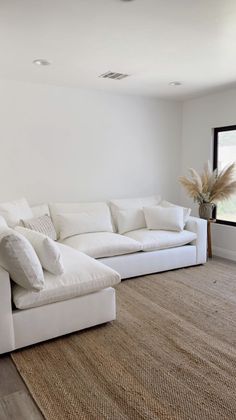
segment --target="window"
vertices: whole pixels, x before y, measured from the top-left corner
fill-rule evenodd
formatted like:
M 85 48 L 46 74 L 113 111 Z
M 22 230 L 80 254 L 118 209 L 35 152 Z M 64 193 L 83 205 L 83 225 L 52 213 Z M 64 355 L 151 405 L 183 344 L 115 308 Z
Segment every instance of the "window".
M 222 168 L 231 163 L 236 162 L 236 125 L 231 126 L 216 128 L 214 130 L 214 169 L 218 168 L 219 172 Z M 226 224 L 236 226 L 236 194 L 230 197 L 230 199 L 217 204 L 216 213 L 216 218 L 218 223 Z

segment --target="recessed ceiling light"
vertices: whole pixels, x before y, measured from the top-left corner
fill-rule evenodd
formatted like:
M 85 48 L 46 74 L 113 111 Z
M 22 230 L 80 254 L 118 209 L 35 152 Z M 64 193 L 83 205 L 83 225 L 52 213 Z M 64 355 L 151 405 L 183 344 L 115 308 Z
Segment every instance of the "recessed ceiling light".
M 45 59 L 35 59 L 34 61 L 33 59 L 33 64 L 40 66 L 47 66 L 51 64 L 51 62 Z
M 172 81 L 168 83 L 170 84 L 168 85 L 173 86 L 180 86 L 183 84 L 179 81 Z

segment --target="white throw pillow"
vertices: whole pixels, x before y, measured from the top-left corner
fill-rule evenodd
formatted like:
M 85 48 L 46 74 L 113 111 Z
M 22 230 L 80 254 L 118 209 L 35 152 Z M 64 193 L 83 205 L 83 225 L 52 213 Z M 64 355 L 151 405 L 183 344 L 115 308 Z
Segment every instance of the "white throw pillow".
M 0 215 L 3 216 L 7 223 L 9 227 L 15 227 L 15 226 L 20 224 L 20 220 L 23 219 L 28 219 L 33 217 L 33 214 L 31 209 L 28 203 L 25 198 L 5 203 L 0 203 Z
M 38 217 L 46 215 L 50 216 L 50 213 L 49 208 L 47 204 L 39 204 L 41 205 L 37 205 L 32 207 L 31 208 L 33 215 L 33 217 Z
M 158 230 L 182 231 L 184 227 L 183 216 L 183 208 L 177 207 L 164 208 L 160 206 L 155 206 L 153 207 L 148 207 L 144 208 L 144 213 L 146 221 L 147 229 Z
M 14 229 L 21 234 L 30 242 L 34 249 L 38 257 L 43 268 L 53 274 L 58 275 L 63 274 L 64 268 L 60 251 L 58 246 L 56 242 L 55 242 L 47 236 L 41 233 L 19 226 Z
M 5 220 L 1 215 L 0 217 L 0 234 L 8 229 L 8 226 Z
M 106 219 L 109 224 L 109 230 L 111 223 L 111 217 L 110 210 L 106 202 L 101 202 L 71 202 L 66 202 L 64 203 L 52 203 L 49 205 L 51 217 L 57 233 L 59 238 L 60 230 L 60 224 L 58 219 L 58 215 L 63 214 L 68 214 L 89 213 L 96 214 L 98 219 L 102 220 Z
M 47 236 L 53 240 L 57 240 L 57 234 L 51 218 L 47 215 L 45 213 L 45 215 L 26 220 L 22 220 L 22 223 L 24 227 L 43 234 Z
M 111 221 L 110 212 L 108 207 L 105 214 L 103 210 L 99 215 L 99 212 L 85 211 L 87 212 L 58 214 L 58 219 L 60 235 L 60 240 L 79 234 L 95 232 L 113 232 Z
M 172 207 L 178 207 L 183 209 L 184 220 L 184 224 L 186 223 L 191 213 L 191 208 L 187 208 L 173 204 L 173 203 L 163 200 L 160 204 L 160 206 L 167 208 Z
M 44 286 L 44 277 L 42 267 L 34 249 L 28 240 L 23 236 L 11 229 L 9 229 L 0 235 L 0 265 L 7 271 L 8 271 L 12 280 L 24 288 L 29 290 L 40 291 Z
M 132 209 L 121 210 L 117 210 L 117 223 L 118 233 L 123 234 L 127 232 L 139 229 L 144 228 L 146 227 L 146 223 L 144 215 L 143 209 L 134 209 L 130 208 Z
M 61 276 L 55 276 L 49 273 L 45 272 L 45 288 L 38 293 L 24 290 L 18 286 L 14 286 L 13 291 L 13 299 L 16 306 L 20 309 L 36 307 L 74 298 L 78 296 L 88 295 L 88 294 L 114 286 L 120 282 L 120 275 L 115 271 L 109 267 L 90 257 L 67 246 L 59 244 L 60 249 L 65 265 L 65 273 Z M 88 312 L 97 313 L 97 319 L 101 319 L 99 303 L 90 308 L 83 304 L 83 299 L 81 304 Z M 74 312 L 68 304 L 66 311 L 67 319 L 74 316 Z M 71 418 L 79 418 L 75 416 L 70 416 Z M 45 314 L 42 307 L 42 314 Z M 43 324 L 41 328 L 46 328 Z M 72 318 L 72 322 L 76 321 Z M 50 317 L 48 321 L 50 324 Z
M 116 199 L 110 200 L 109 206 L 110 204 L 110 206 L 114 224 L 115 230 L 118 230 L 118 212 L 121 210 L 130 210 L 128 209 L 142 210 L 144 206 L 145 207 L 154 206 L 159 204 L 162 198 L 158 195 L 154 196 L 151 196 L 139 198 L 134 198 Z M 140 219 L 140 223 L 136 226 L 136 229 L 140 229 L 143 228 L 143 221 L 144 220 Z

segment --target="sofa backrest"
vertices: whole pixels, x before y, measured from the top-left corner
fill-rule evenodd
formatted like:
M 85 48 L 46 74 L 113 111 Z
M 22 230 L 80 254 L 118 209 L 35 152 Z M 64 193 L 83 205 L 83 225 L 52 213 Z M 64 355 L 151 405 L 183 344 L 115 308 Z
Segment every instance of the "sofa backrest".
M 33 215 L 33 217 L 40 217 L 46 215 L 50 216 L 50 212 L 48 204 L 39 204 L 41 205 L 32 206 L 31 208 Z
M 32 211 L 26 199 L 25 198 L 21 198 L 21 199 L 11 201 L 3 203 L 0 203 L 0 216 L 2 216 L 5 220 L 9 227 L 13 228 L 18 225 L 19 225 L 21 220 L 28 219 L 32 217 L 33 217 Z
M 157 195 L 152 196 L 137 198 L 113 199 L 109 201 L 109 203 L 112 215 L 114 227 L 116 232 L 118 229 L 118 214 L 120 210 L 127 210 L 131 209 L 138 210 L 142 210 L 144 206 L 145 207 L 150 206 L 154 206 L 159 204 L 161 200 L 161 196 Z M 140 228 L 145 227 L 140 225 L 137 229 Z
M 59 223 L 58 214 L 69 214 L 84 213 L 89 212 L 87 213 L 97 214 L 99 218 L 105 218 L 109 217 L 111 221 L 111 215 L 109 207 L 106 202 L 85 202 L 75 203 L 50 203 L 49 206 L 51 217 L 56 230 L 59 236 Z

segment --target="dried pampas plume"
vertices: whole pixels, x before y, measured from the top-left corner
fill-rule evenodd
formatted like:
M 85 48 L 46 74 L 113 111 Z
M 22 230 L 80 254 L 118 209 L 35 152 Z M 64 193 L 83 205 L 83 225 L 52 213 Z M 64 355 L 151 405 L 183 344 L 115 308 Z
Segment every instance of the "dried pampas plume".
M 197 171 L 192 168 L 189 169 L 190 177 L 182 176 L 179 179 L 180 182 L 184 187 L 187 191 L 188 194 L 192 199 L 200 204 L 205 203 L 210 203 L 224 200 L 229 198 L 232 194 L 236 193 L 236 180 L 235 176 L 236 172 L 236 167 L 235 162 L 227 166 L 217 174 L 217 170 L 212 171 L 210 167 L 209 161 L 204 167 L 202 174 L 198 174 Z

